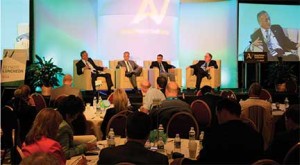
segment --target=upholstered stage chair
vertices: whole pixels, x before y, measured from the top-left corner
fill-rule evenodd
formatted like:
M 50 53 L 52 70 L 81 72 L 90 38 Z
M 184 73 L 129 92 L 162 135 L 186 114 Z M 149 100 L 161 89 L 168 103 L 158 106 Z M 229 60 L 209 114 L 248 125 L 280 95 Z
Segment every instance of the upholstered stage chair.
M 158 68 L 154 68 L 150 69 L 150 68 L 152 61 L 144 61 L 144 68 L 149 69 L 149 82 L 153 85 L 151 86 L 155 88 L 157 87 L 157 83 L 156 82 L 157 77 L 159 77 L 159 70 Z M 182 85 L 182 69 L 180 68 L 175 68 L 173 69 L 174 71 L 175 77 L 175 81 L 180 88 Z M 169 61 L 167 61 L 168 64 L 172 63 Z M 169 71 L 170 73 L 170 70 Z
M 125 76 L 125 68 L 120 68 L 116 69 L 114 68 L 116 68 L 118 61 L 121 61 L 119 60 L 111 60 L 113 61 L 109 61 L 109 67 L 112 69 L 115 69 L 115 75 L 115 79 L 116 85 L 115 83 L 116 88 L 125 88 L 125 89 L 129 88 L 133 88 L 132 84 L 130 82 L 129 78 Z M 139 89 L 142 81 L 147 80 L 148 80 L 148 69 L 143 68 L 141 75 L 137 77 L 137 85 Z
M 218 67 L 218 69 L 210 69 L 209 74 L 211 75 L 211 79 L 209 81 L 205 76 L 202 80 L 201 85 L 200 83 L 200 88 L 206 85 L 211 86 L 213 88 L 217 88 L 221 86 L 221 60 L 216 60 Z M 187 68 L 186 71 L 186 87 L 189 88 L 195 88 L 196 82 L 196 76 L 192 73 L 194 73 L 194 69 L 190 68 Z M 199 61 L 194 59 L 193 64 L 195 64 Z
M 80 75 L 77 74 L 76 67 L 76 63 L 80 60 L 74 60 L 73 63 L 73 81 L 74 87 L 79 89 L 82 90 L 92 90 L 91 75 L 91 71 L 89 70 L 84 70 L 84 73 Z M 99 90 L 107 90 L 107 85 L 106 81 L 104 77 L 98 77 L 97 80 L 96 84 L 96 89 Z M 107 69 L 103 71 L 111 74 L 111 78 L 114 85 L 115 87 L 115 70 L 113 69 Z M 101 60 L 94 60 L 95 64 L 99 66 L 103 66 Z M 97 85 L 97 84 L 101 82 L 102 85 Z

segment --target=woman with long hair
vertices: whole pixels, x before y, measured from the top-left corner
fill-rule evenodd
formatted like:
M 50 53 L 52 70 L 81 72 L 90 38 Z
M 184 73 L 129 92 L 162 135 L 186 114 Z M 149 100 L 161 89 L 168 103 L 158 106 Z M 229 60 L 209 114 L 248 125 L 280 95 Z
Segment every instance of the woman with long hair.
M 113 116 L 118 113 L 122 111 L 129 110 L 129 100 L 127 95 L 124 89 L 121 89 L 119 88 L 115 90 L 113 94 L 113 103 L 114 107 L 112 108 L 107 109 L 106 113 L 103 120 L 101 127 L 102 135 L 103 133 L 103 141 L 106 137 L 106 128 L 109 121 L 112 117 Z
M 26 156 L 29 156 L 37 152 L 44 152 L 54 154 L 55 157 L 59 160 L 60 160 L 61 164 L 65 164 L 66 160 L 63 153 L 62 148 L 60 144 L 54 140 L 56 137 L 58 131 L 59 125 L 62 121 L 62 117 L 59 112 L 51 108 L 43 108 L 37 115 L 33 123 L 33 125 L 26 137 L 22 147 L 23 154 Z

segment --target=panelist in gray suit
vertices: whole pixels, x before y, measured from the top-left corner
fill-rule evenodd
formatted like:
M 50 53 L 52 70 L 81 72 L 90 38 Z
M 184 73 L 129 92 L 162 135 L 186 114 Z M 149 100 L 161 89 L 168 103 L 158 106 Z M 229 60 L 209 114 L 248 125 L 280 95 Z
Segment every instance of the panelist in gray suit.
M 122 67 L 126 68 L 125 76 L 129 78 L 131 83 L 134 88 L 134 91 L 137 92 L 138 92 L 137 85 L 136 76 L 138 76 L 140 75 L 142 71 L 142 67 L 141 67 L 134 62 L 135 61 L 129 60 L 130 56 L 130 53 L 127 51 L 123 53 L 123 56 L 124 60 L 118 62 L 117 68 Z

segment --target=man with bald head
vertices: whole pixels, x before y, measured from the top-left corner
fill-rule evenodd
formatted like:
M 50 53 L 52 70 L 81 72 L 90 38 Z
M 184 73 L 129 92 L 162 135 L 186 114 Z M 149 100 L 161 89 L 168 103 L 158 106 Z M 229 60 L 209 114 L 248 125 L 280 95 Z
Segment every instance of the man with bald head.
M 148 80 L 144 80 L 140 85 L 141 85 L 141 89 L 143 96 L 143 104 L 141 108 L 139 109 L 143 112 L 148 113 L 151 108 L 156 105 L 159 105 L 161 101 L 165 100 L 165 96 L 164 95 L 159 89 L 155 88 L 152 87 L 150 82 Z
M 54 101 L 55 101 L 55 99 L 61 95 L 74 95 L 80 97 L 82 100 L 82 95 L 80 90 L 76 88 L 73 88 L 72 85 L 72 76 L 70 74 L 66 74 L 63 79 L 63 85 L 60 87 L 53 89 L 52 88 L 50 99 L 50 103 Z
M 166 128 L 166 126 L 169 120 L 175 113 L 180 112 L 185 112 L 192 113 L 191 108 L 190 110 L 190 105 L 183 101 L 178 98 L 179 87 L 178 86 L 176 83 L 177 82 L 169 82 L 166 87 L 165 92 L 166 96 L 166 100 L 162 101 L 159 107 L 159 108 L 154 109 L 150 112 L 149 116 L 150 115 L 153 121 L 153 128 L 157 128 L 157 125 L 155 124 L 163 124 L 164 128 Z

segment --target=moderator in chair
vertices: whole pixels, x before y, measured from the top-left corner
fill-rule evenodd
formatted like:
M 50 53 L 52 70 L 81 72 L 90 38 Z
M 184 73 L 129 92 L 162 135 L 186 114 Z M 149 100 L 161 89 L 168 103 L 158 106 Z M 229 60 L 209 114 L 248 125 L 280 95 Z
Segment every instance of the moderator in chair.
M 195 118 L 198 124 L 202 131 L 202 128 L 206 128 L 210 126 L 212 118 L 211 111 L 207 103 L 202 100 L 196 100 L 192 102 L 191 107 L 193 115 Z
M 171 117 L 167 125 L 167 134 L 169 138 L 175 138 L 176 134 L 180 134 L 180 137 L 186 139 L 190 138 L 189 137 L 189 132 L 192 126 L 193 128 L 194 126 L 196 140 L 197 138 L 198 140 L 199 132 L 199 128 L 196 120 L 193 116 L 192 114 L 185 112 L 178 112 Z
M 126 136 L 125 129 L 126 127 L 127 115 L 123 114 L 118 114 L 114 115 L 109 121 L 106 129 L 106 135 L 108 135 L 110 128 L 113 128 L 115 135 L 118 135 L 122 137 L 120 138 L 125 138 Z
M 272 97 L 270 93 L 270 92 L 265 89 L 262 89 L 259 97 L 260 99 L 272 102 Z
M 41 94 L 37 93 L 32 93 L 34 94 L 31 94 L 32 99 L 33 98 L 37 112 L 38 112 L 44 108 L 48 107 L 47 106 L 46 102 L 44 98 Z

